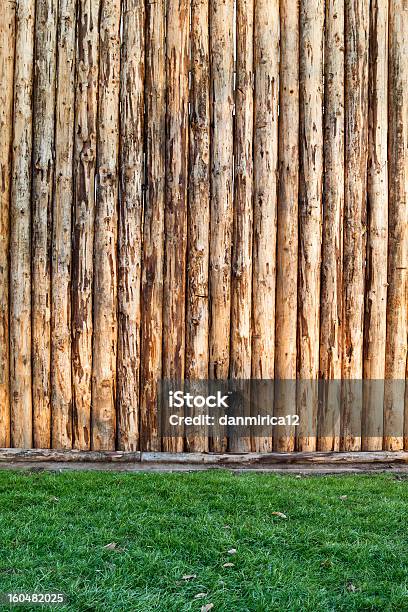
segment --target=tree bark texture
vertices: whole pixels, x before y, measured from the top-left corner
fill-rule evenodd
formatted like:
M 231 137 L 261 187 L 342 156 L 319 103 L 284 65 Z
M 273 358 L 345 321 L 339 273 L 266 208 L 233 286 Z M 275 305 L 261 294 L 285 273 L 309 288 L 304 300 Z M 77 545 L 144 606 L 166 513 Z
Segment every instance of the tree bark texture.
M 145 55 L 144 38 L 145 16 L 144 3 L 140 0 L 129 0 L 123 3 L 123 40 L 121 74 L 121 141 L 120 145 L 121 165 L 120 175 L 121 181 L 121 193 L 119 214 L 118 275 L 118 369 L 117 373 L 118 443 L 120 450 L 130 451 L 137 450 L 139 446 L 140 338 L 141 322 L 141 278 L 144 166 L 144 89 Z
M 58 58 L 57 71 L 58 77 L 56 97 L 55 164 L 55 185 L 54 190 L 52 231 L 51 300 L 51 397 L 52 419 L 52 444 L 54 448 L 73 448 L 72 377 L 71 312 L 72 308 L 71 293 L 71 276 L 72 248 L 71 243 L 72 221 L 72 206 L 74 195 L 73 170 L 74 154 L 75 106 L 76 26 L 76 0 L 60 0 L 58 18 Z
M 72 361 L 73 395 L 74 449 L 89 450 L 91 445 L 91 397 L 93 313 L 93 269 L 94 255 L 93 251 L 95 212 L 95 187 L 97 144 L 99 66 L 99 22 L 100 4 L 99 0 L 78 0 L 75 123 L 74 193 L 72 265 Z
M 32 160 L 32 110 L 35 6 L 34 0 L 23 0 L 16 5 L 16 26 L 14 88 L 13 145 L 11 200 L 10 205 L 10 386 L 11 410 L 11 442 L 14 447 L 31 447 L 33 439 L 31 342 L 32 337 L 31 314 L 31 182 Z
M 0 80 L 2 84 L 0 95 L 0 126 L 2 137 L 0 143 L 0 447 L 8 447 L 10 443 L 10 363 L 9 340 L 10 335 L 9 324 L 9 255 L 10 233 L 10 198 L 12 178 L 11 171 L 13 135 L 13 89 L 14 79 L 16 8 L 14 2 L 6 2 L 3 8 L 3 14 L 0 20 Z
M 100 49 L 99 94 L 97 150 L 97 202 L 95 211 L 93 312 L 94 320 L 92 378 L 92 448 L 96 450 L 107 450 L 115 446 L 116 438 L 116 378 L 117 356 L 117 297 L 118 291 L 117 258 L 118 208 L 119 122 L 120 56 L 120 30 L 121 8 L 120 0 L 103 0 L 101 8 L 100 27 Z

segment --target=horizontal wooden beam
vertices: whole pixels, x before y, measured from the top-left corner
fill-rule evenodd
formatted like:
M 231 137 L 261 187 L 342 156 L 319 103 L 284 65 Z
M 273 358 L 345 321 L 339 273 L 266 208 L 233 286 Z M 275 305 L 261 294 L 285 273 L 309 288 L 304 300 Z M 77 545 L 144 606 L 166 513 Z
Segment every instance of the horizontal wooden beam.
M 58 450 L 56 449 L 16 449 L 18 448 L 6 449 L 0 449 L 0 463 L 19 462 L 41 463 L 44 462 L 59 462 L 98 463 L 139 462 L 141 458 L 141 452 L 103 451 Z
M 408 464 L 408 452 L 401 451 L 397 452 L 380 451 L 376 452 L 314 452 L 226 454 L 196 453 L 136 452 L 114 451 L 92 451 L 41 449 L 4 449 L 0 450 L 0 463 L 26 462 L 33 463 L 51 462 L 100 463 L 133 463 L 137 462 L 148 465 L 166 465 L 240 466 L 255 466 L 264 467 L 276 465 L 317 465 L 321 466 L 338 465 L 385 464 Z
M 408 452 L 317 452 L 267 453 L 228 454 L 182 453 L 177 454 L 165 453 L 142 453 L 141 463 L 205 464 L 210 465 L 254 465 L 265 466 L 277 464 L 316 464 L 321 465 L 338 464 L 397 463 L 408 463 Z

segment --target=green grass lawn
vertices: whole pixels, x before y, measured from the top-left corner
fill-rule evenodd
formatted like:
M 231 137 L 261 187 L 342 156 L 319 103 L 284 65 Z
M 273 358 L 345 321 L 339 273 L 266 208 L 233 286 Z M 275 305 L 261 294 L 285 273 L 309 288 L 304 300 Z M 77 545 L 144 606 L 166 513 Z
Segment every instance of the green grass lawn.
M 408 610 L 408 481 L 387 475 L 314 477 L 302 478 L 254 473 L 242 475 L 221 471 L 174 474 L 122 474 L 95 472 L 29 473 L 1 471 L 0 476 L 0 591 L 61 591 L 69 596 L 69 604 L 59 609 L 78 611 L 200 611 L 203 606 L 212 603 L 214 612 L 245 612 L 343 610 Z M 40 609 L 27 606 L 18 609 Z

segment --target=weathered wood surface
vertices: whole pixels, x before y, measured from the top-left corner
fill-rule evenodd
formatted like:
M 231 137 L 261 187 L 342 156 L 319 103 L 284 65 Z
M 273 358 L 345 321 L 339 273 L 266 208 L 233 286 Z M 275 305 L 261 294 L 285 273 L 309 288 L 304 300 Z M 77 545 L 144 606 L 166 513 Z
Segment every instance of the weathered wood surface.
M 199 452 L 394 451 L 407 446 L 408 234 L 408 99 L 408 6 L 406 0 L 156 0 L 7 0 L 0 14 L 0 406 L 0 445 L 52 449 Z M 160 380 L 171 379 L 181 386 L 208 379 L 257 380 L 245 386 L 247 415 L 299 413 L 300 427 L 277 425 L 258 437 L 254 429 L 242 437 L 221 427 L 171 438 L 162 437 Z
M 0 464 L 10 462 L 14 464 L 25 463 L 39 464 L 60 462 L 98 464 L 103 463 L 120 465 L 134 463 L 142 463 L 147 470 L 150 465 L 164 466 L 195 466 L 199 465 L 206 466 L 245 467 L 256 466 L 260 467 L 277 466 L 283 468 L 291 466 L 325 468 L 340 466 L 355 468 L 362 466 L 402 466 L 408 464 L 408 453 L 403 451 L 395 452 L 327 452 L 261 453 L 232 454 L 196 453 L 136 452 L 106 451 L 92 451 L 37 449 L 26 450 L 14 448 L 15 449 L 0 449 Z
M 57 70 L 58 78 L 56 94 L 55 167 L 55 179 L 53 203 L 51 279 L 51 392 L 52 442 L 53 448 L 71 448 L 73 441 L 72 402 L 72 379 L 71 322 L 71 271 L 72 251 L 71 242 L 72 220 L 73 182 L 75 81 L 76 53 L 75 43 L 76 21 L 76 0 L 60 0 L 58 18 L 59 22 L 58 35 L 58 57 Z
M 255 1 L 254 24 L 254 92 L 253 159 L 254 168 L 253 205 L 252 303 L 251 365 L 251 377 L 255 379 L 273 379 L 275 370 L 275 317 L 276 261 L 277 203 L 278 179 L 278 127 L 280 39 L 279 0 Z M 252 439 L 252 451 L 272 451 L 273 439 L 271 430 L 269 435 Z M 264 402 L 265 409 L 273 409 L 273 397 L 265 397 Z
M 51 447 L 51 264 L 50 255 L 52 224 L 52 203 L 54 183 L 54 142 L 56 66 L 56 48 L 58 3 L 54 0 L 39 0 L 36 4 L 33 109 L 35 120 L 33 124 L 32 210 L 32 354 L 33 398 L 33 425 L 34 445 L 43 448 Z
M 33 442 L 32 395 L 32 377 L 31 346 L 32 342 L 31 303 L 32 278 L 31 273 L 31 182 L 32 160 L 32 112 L 35 16 L 35 0 L 27 0 L 16 4 L 16 29 L 14 79 L 13 150 L 12 161 L 10 215 L 10 245 L 9 249 L 10 263 L 10 355 L 11 442 L 13 446 L 31 447 Z
M 76 93 L 75 108 L 75 142 L 74 181 L 75 197 L 73 217 L 72 274 L 72 353 L 74 448 L 89 450 L 91 443 L 91 398 L 93 311 L 93 252 L 95 209 L 96 148 L 98 107 L 99 63 L 99 20 L 100 4 L 99 0 L 78 0 L 77 29 Z
M 186 270 L 188 162 L 189 111 L 188 107 L 189 91 L 189 6 L 188 0 L 181 0 L 177 3 L 168 3 L 167 10 L 166 52 L 167 81 L 166 166 L 165 237 L 163 307 L 163 377 L 168 380 L 180 381 L 184 380 L 185 364 L 185 352 L 186 290 L 185 284 Z M 183 449 L 183 437 L 163 438 L 163 449 L 180 453 Z
M 319 374 L 320 275 L 321 265 L 323 164 L 323 76 L 324 6 L 323 0 L 302 0 L 300 12 L 300 42 L 299 87 L 300 114 L 299 125 L 300 134 L 299 147 L 300 170 L 299 189 L 299 250 L 298 325 L 298 377 L 308 382 L 298 389 L 297 409 L 301 422 L 298 433 L 297 450 L 310 451 L 316 450 L 317 440 L 317 381 Z
M 141 276 L 144 168 L 144 81 L 145 65 L 144 26 L 145 14 L 144 5 L 138 0 L 128 0 L 122 5 L 123 17 L 123 38 L 121 74 L 121 97 L 120 180 L 121 189 L 119 205 L 118 254 L 118 342 L 117 385 L 118 429 L 118 449 L 129 451 L 137 449 L 139 444 L 139 416 L 138 412 L 140 384 Z
M 344 21 L 344 0 L 329 0 L 326 4 L 326 17 L 324 77 L 324 188 L 320 312 L 320 363 L 319 377 L 323 380 L 340 380 L 342 371 L 342 312 L 343 240 L 344 188 Z M 318 418 L 318 451 L 339 451 L 340 433 L 339 389 L 333 388 L 335 393 L 328 392 L 322 399 L 322 403 Z
M 209 273 L 210 303 L 209 354 L 209 378 L 222 379 L 228 378 L 230 361 L 231 263 L 231 242 L 233 219 L 233 127 L 234 87 L 234 0 L 226 0 L 221 3 L 216 0 L 210 0 L 210 49 L 211 81 L 210 85 L 211 115 L 211 143 L 210 166 L 211 173 L 210 238 L 210 269 Z M 226 439 L 220 429 L 210 442 L 213 451 L 222 451 L 226 449 Z
M 58 449 L 21 449 L 17 448 L 5 449 L 0 448 L 0 463 L 11 461 L 15 463 L 28 461 L 33 463 L 46 462 L 86 462 L 90 463 L 95 462 L 105 462 L 140 461 L 141 453 L 137 452 L 105 451 L 83 451 L 74 449 L 70 450 Z
M 275 379 L 296 380 L 297 335 L 298 242 L 298 190 L 299 168 L 298 142 L 299 120 L 299 13 L 297 0 L 282 0 L 280 4 L 280 38 L 281 56 L 280 60 L 279 135 L 279 186 L 277 222 L 276 302 L 275 336 L 276 340 L 275 355 Z M 279 427 L 274 430 L 274 449 L 280 451 L 293 451 L 295 447 L 295 433 L 293 429 Z M 279 402 L 275 402 L 274 409 L 276 416 L 286 414 L 288 405 L 296 405 L 296 398 L 292 393 L 289 398 L 281 394 Z M 294 385 L 290 385 L 288 389 L 295 389 Z
M 408 153 L 408 103 L 406 92 L 408 77 L 408 8 L 406 0 L 390 0 L 389 23 L 389 117 L 388 157 L 389 161 L 389 215 L 388 238 L 388 280 L 385 378 L 388 380 L 404 380 L 407 363 L 408 312 Z M 385 389 L 384 422 L 384 449 L 389 450 L 399 450 L 403 449 L 404 395 L 402 386 L 396 386 L 391 383 Z
M 0 128 L 2 136 L 0 143 L 0 174 L 1 178 L 0 189 L 0 446 L 7 447 L 10 443 L 10 379 L 9 324 L 9 254 L 10 232 L 10 209 L 12 146 L 13 136 L 13 98 L 16 8 L 13 2 L 5 2 L 3 9 L 3 15 L 0 21 L 0 81 L 2 85 L 0 93 Z
M 251 343 L 252 287 L 253 173 L 253 144 L 254 100 L 253 96 L 254 0 L 237 0 L 237 45 L 235 106 L 234 159 L 234 200 L 232 246 L 232 271 L 230 373 L 231 378 L 245 380 L 251 378 Z M 231 432 L 229 447 L 232 452 L 251 451 L 251 436 L 249 430 L 247 435 L 238 437 Z
M 209 273 L 210 211 L 210 95 L 209 30 L 208 26 L 209 12 L 209 0 L 193 0 L 191 7 L 191 71 L 189 153 L 189 189 L 187 243 L 187 301 L 186 324 L 186 352 L 185 375 L 188 380 L 204 379 L 208 378 L 209 358 L 208 334 L 209 330 Z M 188 435 L 186 439 L 188 451 L 196 452 L 208 450 L 208 437 L 205 433 L 201 436 Z
M 364 335 L 364 365 L 363 374 L 365 379 L 383 380 L 385 375 L 387 283 L 388 223 L 388 175 L 387 156 L 388 120 L 388 1 L 372 2 L 370 16 L 369 99 L 369 134 L 367 195 L 368 199 L 367 239 L 366 284 Z M 367 392 L 363 398 L 363 428 L 362 451 L 382 450 L 383 424 L 384 389 L 376 385 L 375 392 Z
M 116 377 L 117 355 L 117 229 L 118 207 L 119 127 L 120 51 L 120 28 L 121 4 L 120 0 L 102 0 L 100 26 L 99 106 L 98 111 L 97 159 L 98 163 L 97 195 L 95 216 L 93 322 L 94 322 L 92 376 L 92 410 L 91 414 L 92 434 L 91 447 L 95 450 L 108 450 L 115 447 L 116 439 Z
M 343 352 L 342 377 L 345 381 L 343 386 L 342 427 L 342 450 L 361 450 L 362 393 L 346 383 L 348 379 L 361 380 L 363 375 L 364 302 L 365 288 L 365 261 L 367 209 L 366 201 L 368 140 L 368 94 L 369 0 L 346 0 L 345 5 L 345 175 L 344 228 L 343 273 L 343 306 L 342 329 Z
M 339 464 L 402 463 L 408 463 L 408 452 L 402 451 L 398 452 L 301 452 L 249 453 L 245 454 L 187 453 L 173 454 L 169 453 L 141 453 L 141 461 L 147 463 L 185 463 L 221 464 L 225 465 L 240 464 L 262 465 L 285 464 L 320 464 L 324 465 Z
M 142 277 L 142 298 L 141 362 L 140 423 L 141 446 L 146 450 L 160 450 L 161 444 L 156 406 L 158 401 L 157 382 L 162 376 L 162 341 L 163 295 L 164 227 L 166 152 L 166 77 L 165 50 L 165 0 L 159 0 L 154 3 L 148 3 L 146 7 L 146 127 L 145 131 L 146 147 L 146 191 L 143 232 Z

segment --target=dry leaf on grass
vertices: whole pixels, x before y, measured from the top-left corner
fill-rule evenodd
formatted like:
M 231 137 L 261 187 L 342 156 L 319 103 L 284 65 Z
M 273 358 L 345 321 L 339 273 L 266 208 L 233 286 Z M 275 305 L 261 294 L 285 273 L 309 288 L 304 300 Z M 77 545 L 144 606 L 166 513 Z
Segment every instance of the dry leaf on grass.
M 212 609 L 213 609 L 214 605 L 213 603 L 208 603 L 210 604 L 203 605 L 201 608 L 201 612 L 207 612 Z
M 357 591 L 357 587 L 353 584 L 351 582 L 347 584 L 347 590 L 350 592 L 355 592 Z
M 227 554 L 233 555 L 237 553 L 237 550 L 234 548 L 229 549 L 227 552 L 229 553 Z
M 194 597 L 194 599 L 201 599 L 207 596 L 207 593 L 197 593 Z
M 345 500 L 349 497 L 346 495 L 341 495 L 340 498 L 341 500 Z
M 110 550 L 114 550 L 118 552 L 123 552 L 124 549 L 118 546 L 116 542 L 112 542 L 104 546 L 105 549 Z
M 193 574 L 189 575 L 184 575 L 182 576 L 182 580 L 188 581 L 196 578 L 197 577 L 196 574 Z
M 287 517 L 284 513 L 280 512 L 272 512 L 272 515 L 277 516 L 281 518 L 287 519 Z
M 223 567 L 227 568 L 228 567 L 234 567 L 234 565 L 235 564 L 231 563 L 227 562 L 229 563 L 225 563 L 224 562 Z

